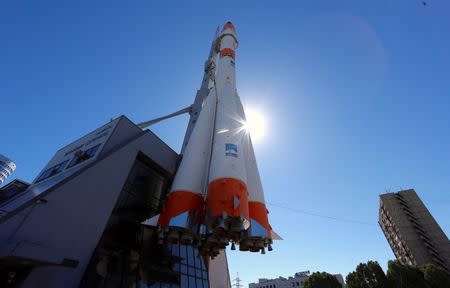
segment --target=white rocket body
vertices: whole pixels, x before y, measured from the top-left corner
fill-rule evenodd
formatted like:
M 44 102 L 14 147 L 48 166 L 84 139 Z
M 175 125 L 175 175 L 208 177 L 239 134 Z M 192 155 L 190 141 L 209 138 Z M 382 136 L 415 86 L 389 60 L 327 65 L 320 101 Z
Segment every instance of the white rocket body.
M 208 171 L 211 146 L 211 142 L 214 125 L 213 121 L 215 112 L 217 98 L 214 89 L 212 89 L 209 95 L 205 100 L 201 111 L 188 143 L 185 149 L 185 153 L 180 164 L 173 182 L 170 193 L 177 191 L 190 191 L 204 197 L 206 181 L 205 174 Z
M 243 120 L 237 112 L 238 106 L 238 101 L 236 93 L 236 85 L 234 65 L 234 59 L 229 56 L 222 56 L 218 62 L 218 70 L 216 80 L 216 87 L 218 95 L 218 99 L 216 117 L 216 123 L 213 146 L 213 150 L 210 169 L 209 182 L 225 177 L 237 179 L 245 183 L 246 181 L 243 156 L 239 148 L 237 152 L 237 157 L 230 156 L 226 157 L 226 149 L 225 144 L 228 143 L 239 145 L 241 141 Z M 222 39 L 220 49 L 234 49 L 237 44 L 234 39 L 229 35 L 225 35 Z M 231 32 L 227 28 L 226 32 Z
M 275 234 L 269 224 L 262 185 L 249 133 L 245 129 L 245 114 L 239 97 L 236 91 L 235 60 L 235 50 L 238 44 L 235 27 L 228 21 L 216 41 L 216 51 L 219 55 L 217 74 L 209 94 L 204 101 L 202 109 L 185 148 L 182 160 L 176 174 L 164 208 L 161 214 L 150 219 L 142 224 L 160 226 L 160 238 L 166 238 L 171 242 L 197 243 L 201 254 L 213 257 L 230 242 L 240 245 L 240 250 L 253 252 L 262 251 L 267 247 L 271 250 L 272 240 Z
M 249 222 L 248 202 L 247 179 L 245 166 L 244 134 L 244 120 L 239 113 L 239 99 L 236 92 L 235 65 L 234 59 L 237 46 L 237 38 L 235 30 L 231 23 L 227 23 L 218 39 L 219 54 L 218 69 L 216 80 L 216 86 L 218 97 L 215 125 L 214 139 L 210 167 L 209 181 L 206 208 L 207 225 L 209 229 L 217 234 L 218 230 L 229 237 L 248 228 Z

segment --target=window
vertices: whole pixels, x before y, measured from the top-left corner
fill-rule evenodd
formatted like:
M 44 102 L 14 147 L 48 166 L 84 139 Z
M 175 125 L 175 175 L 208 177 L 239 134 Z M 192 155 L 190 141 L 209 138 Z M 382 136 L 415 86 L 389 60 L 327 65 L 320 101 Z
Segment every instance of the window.
M 76 152 L 74 158 L 73 157 L 67 168 L 70 168 L 91 158 L 94 157 L 101 144 L 99 144 L 95 146 L 90 148 L 85 151 L 80 150 Z
M 43 172 L 42 173 L 36 181 L 36 183 L 40 182 L 61 172 L 67 164 L 68 160 L 65 161 L 60 163 L 48 169 Z
M 3 165 L 2 170 L 6 173 L 12 174 L 13 172 L 13 170 L 8 166 L 4 166 Z M 0 166 L 1 168 L 1 164 Z
M 189 287 L 196 287 L 196 282 L 194 277 L 189 277 Z
M 187 275 L 182 274 L 180 280 L 180 286 L 183 287 L 188 287 L 188 279 Z
M 189 266 L 188 267 L 188 275 L 195 276 L 195 267 Z
M 180 253 L 181 263 L 183 264 L 187 264 L 186 257 L 187 259 L 186 254 L 186 245 L 180 245 Z
M 5 167 L 1 169 L 1 172 L 5 175 L 9 175 L 12 173 L 10 172 L 5 168 L 7 167 Z
M 192 246 L 187 246 L 187 255 L 188 265 L 196 267 L 195 266 L 195 259 L 194 252 Z
M 208 288 L 208 274 L 204 263 L 202 258 L 199 254 L 198 250 L 194 247 L 190 245 L 172 244 L 171 247 L 171 254 L 175 256 L 180 255 L 179 261 L 178 263 L 174 263 L 172 268 L 175 272 L 174 266 L 180 267 L 179 271 L 180 275 L 180 284 L 176 285 L 172 284 L 171 288 L 192 288 L 190 287 L 199 288 Z

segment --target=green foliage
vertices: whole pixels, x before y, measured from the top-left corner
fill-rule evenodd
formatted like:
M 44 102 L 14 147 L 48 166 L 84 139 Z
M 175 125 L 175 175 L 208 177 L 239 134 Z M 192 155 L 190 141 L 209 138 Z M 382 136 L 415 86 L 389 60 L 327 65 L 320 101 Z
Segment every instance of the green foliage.
M 357 267 L 355 271 L 348 274 L 346 278 L 346 288 L 388 288 L 387 280 L 386 276 L 384 272 L 376 261 L 369 261 L 366 263 L 360 263 Z
M 315 272 L 305 281 L 304 286 L 304 288 L 342 288 L 342 286 L 336 278 L 332 275 L 328 273 L 324 272 Z
M 425 264 L 420 268 L 413 265 L 402 265 L 398 260 L 388 262 L 388 268 L 386 276 L 377 261 L 369 261 L 366 263 L 360 263 L 356 268 L 356 270 L 348 274 L 346 278 L 346 287 L 349 288 L 450 288 L 450 274 L 437 266 L 432 264 Z M 305 281 L 305 288 L 316 288 L 331 287 L 320 284 L 314 286 L 307 286 Z
M 389 283 L 392 287 L 415 288 L 426 288 L 427 286 L 424 278 L 424 274 L 417 266 L 409 265 L 404 265 L 400 264 L 397 260 L 393 261 L 389 261 L 388 264 L 387 278 Z M 446 287 L 444 286 L 439 288 Z
M 422 270 L 424 274 L 424 278 L 427 284 L 428 284 L 428 288 L 437 288 L 450 287 L 450 275 L 440 268 L 432 264 L 426 264 L 422 266 Z

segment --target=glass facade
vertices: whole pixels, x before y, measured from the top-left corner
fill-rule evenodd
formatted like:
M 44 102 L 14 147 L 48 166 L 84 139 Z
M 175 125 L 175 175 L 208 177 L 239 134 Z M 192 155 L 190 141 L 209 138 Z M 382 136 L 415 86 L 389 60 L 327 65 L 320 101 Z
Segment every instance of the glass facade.
M 180 274 L 180 283 L 178 284 L 156 283 L 148 284 L 141 281 L 139 288 L 192 288 L 196 287 L 201 288 L 209 288 L 207 269 L 203 259 L 199 254 L 197 249 L 191 245 L 171 244 L 169 247 L 170 252 L 175 259 L 179 259 L 172 266 L 172 270 Z
M 142 222 L 160 213 L 167 193 L 170 186 L 171 176 L 153 163 L 151 159 L 142 154 L 139 154 L 129 173 L 103 234 L 95 250 L 80 286 L 81 287 L 94 287 L 173 288 L 209 288 L 207 266 L 196 248 L 190 245 L 159 243 L 155 227 L 141 226 Z

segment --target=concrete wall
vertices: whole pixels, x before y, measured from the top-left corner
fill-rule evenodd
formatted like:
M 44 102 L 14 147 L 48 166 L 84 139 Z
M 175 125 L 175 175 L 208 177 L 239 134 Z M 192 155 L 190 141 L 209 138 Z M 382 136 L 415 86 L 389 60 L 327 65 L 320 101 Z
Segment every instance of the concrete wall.
M 227 260 L 225 251 L 221 251 L 214 259 L 209 261 L 208 274 L 211 288 L 230 288 L 231 286 Z

